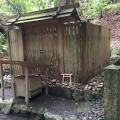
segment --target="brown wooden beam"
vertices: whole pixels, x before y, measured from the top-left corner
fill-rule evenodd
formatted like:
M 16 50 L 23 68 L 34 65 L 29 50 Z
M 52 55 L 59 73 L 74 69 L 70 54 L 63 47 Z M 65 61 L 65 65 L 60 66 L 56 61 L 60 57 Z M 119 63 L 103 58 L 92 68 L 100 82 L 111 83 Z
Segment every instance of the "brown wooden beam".
M 54 26 L 58 24 L 59 22 L 59 24 L 62 23 L 60 24 L 67 22 L 79 20 L 79 16 L 77 15 L 73 15 L 71 16 L 62 18 L 58 18 L 47 20 L 32 22 L 18 24 L 16 25 L 22 28 L 29 28 L 34 27 L 47 26 L 49 25 Z
M 0 60 L 0 64 L 6 64 L 19 65 L 25 67 L 25 66 L 32 67 L 42 67 L 45 68 L 50 66 L 47 64 L 41 64 L 36 62 L 32 62 L 24 61 L 26 62 L 22 61 L 4 61 Z

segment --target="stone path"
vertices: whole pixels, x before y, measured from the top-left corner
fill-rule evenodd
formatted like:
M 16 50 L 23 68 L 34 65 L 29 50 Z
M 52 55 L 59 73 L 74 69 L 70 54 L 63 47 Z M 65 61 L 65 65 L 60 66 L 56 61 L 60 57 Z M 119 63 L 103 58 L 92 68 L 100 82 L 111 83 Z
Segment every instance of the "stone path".
M 76 102 L 73 100 L 64 99 L 64 98 L 49 96 L 41 95 L 35 98 L 30 100 L 30 106 L 33 107 L 44 107 L 48 109 L 48 111 L 54 114 L 58 114 L 62 116 L 69 115 L 78 115 L 76 116 L 80 119 L 78 120 L 104 120 L 104 111 L 103 106 L 104 108 L 103 100 L 104 99 L 91 102 Z M 29 120 L 26 118 L 24 118 L 13 115 L 5 115 L 0 112 L 0 120 Z M 12 90 L 10 88 L 6 88 L 8 89 L 5 89 L 5 97 L 7 98 L 11 98 L 12 96 Z M 17 98 L 15 102 L 15 104 L 25 104 L 24 99 L 22 98 Z

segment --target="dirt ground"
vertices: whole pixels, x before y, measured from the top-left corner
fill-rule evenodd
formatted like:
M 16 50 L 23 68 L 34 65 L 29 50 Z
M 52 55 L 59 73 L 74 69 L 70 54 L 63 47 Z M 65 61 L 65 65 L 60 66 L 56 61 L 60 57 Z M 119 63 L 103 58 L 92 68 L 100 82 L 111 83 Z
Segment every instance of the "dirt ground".
M 100 24 L 106 27 L 110 28 L 111 32 L 110 40 L 110 44 L 111 48 L 120 48 L 120 12 L 116 14 L 114 13 L 107 15 L 102 18 L 101 17 Z

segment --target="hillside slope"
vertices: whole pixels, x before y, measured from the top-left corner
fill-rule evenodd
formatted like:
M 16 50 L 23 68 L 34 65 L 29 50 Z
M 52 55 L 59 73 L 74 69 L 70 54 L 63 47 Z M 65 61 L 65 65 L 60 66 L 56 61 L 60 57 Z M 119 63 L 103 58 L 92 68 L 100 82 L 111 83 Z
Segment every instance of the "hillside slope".
M 111 29 L 111 38 L 110 36 L 111 44 L 111 48 L 120 48 L 120 3 L 117 4 L 108 6 L 107 7 L 103 9 L 103 18 L 101 18 L 100 23 L 105 26 Z

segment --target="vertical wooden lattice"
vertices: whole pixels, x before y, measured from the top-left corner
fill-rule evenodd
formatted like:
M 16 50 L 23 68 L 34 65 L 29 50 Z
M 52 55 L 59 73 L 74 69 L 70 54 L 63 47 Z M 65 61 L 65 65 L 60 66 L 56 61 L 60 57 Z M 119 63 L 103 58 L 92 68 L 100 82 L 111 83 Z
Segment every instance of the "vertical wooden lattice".
M 21 29 L 16 29 L 14 30 L 10 30 L 9 33 L 9 52 L 10 50 L 9 54 L 10 52 L 9 58 L 10 60 L 17 61 L 24 61 L 23 50 L 23 45 L 22 34 Z M 21 67 L 16 65 L 12 65 L 12 71 L 11 71 L 14 75 L 15 76 L 22 75 L 23 74 L 22 69 Z

